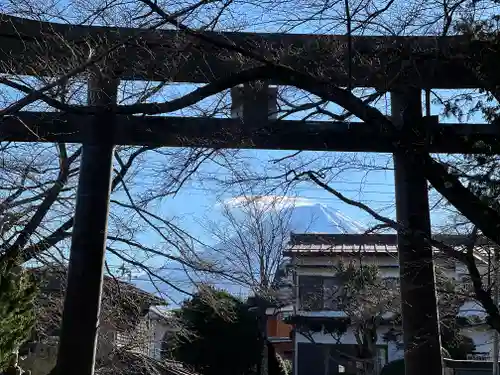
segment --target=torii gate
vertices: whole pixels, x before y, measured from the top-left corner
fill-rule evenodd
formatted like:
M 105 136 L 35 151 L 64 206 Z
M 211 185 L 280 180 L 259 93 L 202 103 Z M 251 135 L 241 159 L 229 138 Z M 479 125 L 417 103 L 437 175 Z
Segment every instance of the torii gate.
M 112 160 L 114 145 L 133 145 L 338 151 L 394 152 L 396 188 L 397 219 L 409 229 L 430 234 L 429 210 L 426 181 L 420 167 L 395 151 L 396 134 L 384 131 L 376 123 L 310 122 L 269 119 L 269 108 L 275 106 L 273 91 L 269 92 L 268 85 L 283 82 L 272 77 L 260 85 L 245 84 L 244 90 L 233 90 L 233 105 L 239 117 L 234 119 L 171 117 L 140 117 L 124 114 L 117 115 L 114 110 L 119 80 L 152 80 L 199 83 L 213 82 L 254 66 L 254 62 L 234 58 L 236 54 L 229 49 L 222 51 L 207 43 L 199 44 L 194 39 L 183 52 L 182 64 L 176 60 L 178 32 L 174 31 L 59 25 L 28 20 L 3 15 L 0 19 L 0 64 L 4 73 L 46 76 L 60 75 L 46 59 L 55 59 L 59 68 L 67 66 L 65 72 L 81 73 L 89 70 L 68 65 L 73 52 L 89 54 L 90 49 L 118 44 L 117 48 L 94 68 L 89 83 L 89 104 L 100 110 L 95 114 L 56 112 L 19 112 L 0 121 L 0 137 L 1 141 L 82 143 L 83 147 L 70 257 L 68 281 L 58 362 L 59 375 L 92 375 L 94 367 L 95 348 L 103 274 Z M 497 127 L 477 124 L 438 124 L 437 117 L 421 117 L 421 90 L 435 88 L 474 88 L 478 86 L 477 79 L 460 57 L 471 55 L 471 45 L 465 37 L 352 37 L 329 35 L 256 34 L 244 33 L 209 33 L 202 33 L 214 40 L 225 40 L 234 44 L 251 46 L 263 54 L 274 52 L 278 62 L 321 77 L 338 86 L 369 87 L 392 91 L 393 121 L 400 126 L 417 127 L 425 132 L 421 143 L 427 152 L 446 153 L 499 153 L 500 137 Z M 441 374 L 442 370 L 434 365 L 441 362 L 432 251 L 425 241 L 417 242 L 400 233 L 398 238 L 401 281 L 411 281 L 414 288 L 402 288 L 405 342 L 413 347 L 404 354 L 415 365 L 406 369 L 406 375 Z M 352 43 L 353 56 L 348 53 L 347 43 Z M 484 47 L 483 58 L 486 63 L 488 50 Z M 481 41 L 473 46 L 482 49 Z

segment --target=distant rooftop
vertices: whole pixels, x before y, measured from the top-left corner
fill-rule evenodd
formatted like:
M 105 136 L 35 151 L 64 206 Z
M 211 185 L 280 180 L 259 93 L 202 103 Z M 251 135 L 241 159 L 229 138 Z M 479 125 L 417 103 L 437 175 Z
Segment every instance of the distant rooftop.
M 311 255 L 329 255 L 333 253 L 338 254 L 351 254 L 359 252 L 386 255 L 395 255 L 398 251 L 396 234 L 345 234 L 291 233 L 290 240 L 287 246 L 283 252 L 284 256 Z M 452 246 L 464 246 L 468 240 L 468 236 L 458 235 L 436 235 L 433 239 Z M 492 246 L 490 242 L 484 238 L 477 240 L 477 246 Z

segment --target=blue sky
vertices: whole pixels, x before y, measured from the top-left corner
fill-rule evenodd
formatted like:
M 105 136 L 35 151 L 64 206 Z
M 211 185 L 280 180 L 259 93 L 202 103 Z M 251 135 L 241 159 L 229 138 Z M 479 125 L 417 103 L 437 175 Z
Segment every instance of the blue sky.
M 155 211 L 172 220 L 188 233 L 202 242 L 210 244 L 217 242 L 202 225 L 208 221 L 219 221 L 221 217 L 218 205 L 221 200 L 241 195 L 241 187 L 237 186 L 223 191 L 220 185 L 208 179 L 215 176 L 221 179 L 232 176 L 227 168 L 210 162 L 204 163 L 195 176 L 180 191 L 176 196 L 164 199 L 159 206 L 155 206 Z M 391 156 L 386 154 L 377 154 L 320 152 L 305 152 L 300 156 L 309 159 L 319 158 L 319 165 L 326 159 L 333 162 L 354 158 L 356 162 L 368 161 L 373 165 L 386 166 L 390 169 L 383 171 L 366 171 L 350 169 L 338 174 L 330 185 L 350 198 L 362 201 L 379 213 L 395 219 L 394 192 L 394 176 L 391 167 Z M 339 210 L 347 216 L 368 226 L 378 223 L 360 209 L 345 204 L 323 190 L 315 187 L 312 183 L 304 182 L 287 193 L 290 195 L 303 197 L 322 203 Z M 271 160 L 290 155 L 294 151 L 241 150 L 238 154 L 239 163 L 244 162 L 245 168 L 257 175 L 266 175 L 282 172 Z M 136 189 L 140 191 L 153 183 L 154 177 L 147 166 L 154 165 L 159 166 L 167 161 L 152 154 L 147 159 L 145 170 L 139 172 L 137 179 L 140 185 Z M 194 85 L 176 85 L 173 89 L 169 86 L 169 92 L 160 92 L 155 100 L 168 100 L 192 90 Z M 152 246 L 161 244 L 162 239 L 151 231 L 147 231 L 136 238 L 139 242 Z M 200 108 L 179 111 L 173 115 L 201 115 L 202 109 L 209 107 L 215 98 L 209 98 L 201 103 Z M 434 211 L 430 214 L 434 225 L 439 225 L 446 217 L 442 212 Z M 108 261 L 112 270 L 115 270 L 123 263 L 108 255 Z M 148 264 L 160 268 L 164 266 L 165 259 L 149 259 Z M 385 101 L 381 101 L 377 107 L 386 114 L 390 109 Z M 443 109 L 436 103 L 432 108 L 432 114 L 439 114 Z M 457 120 L 441 116 L 441 122 L 456 122 Z M 482 122 L 481 118 L 477 117 L 467 121 Z M 176 280 L 181 287 L 187 285 L 182 281 Z M 179 265 L 168 268 L 179 271 Z M 431 202 L 435 201 L 435 196 L 431 196 Z M 339 109 L 332 105 L 329 109 Z M 257 188 L 253 193 L 261 193 Z
M 195 179 L 188 184 L 174 197 L 165 199 L 157 210 L 167 217 L 173 218 L 184 230 L 205 242 L 212 242 L 213 238 L 201 227 L 200 222 L 207 220 L 217 221 L 220 217 L 217 205 L 221 199 L 232 197 L 241 194 L 238 189 L 229 190 L 222 194 L 218 184 L 206 182 L 206 178 L 215 175 L 221 178 L 229 174 L 227 170 L 211 162 L 202 166 Z M 378 212 L 394 218 L 394 177 L 392 171 L 371 172 L 367 175 L 363 172 L 350 170 L 342 173 L 332 182 L 332 186 L 349 197 L 360 200 L 369 205 Z M 358 209 L 343 204 L 326 192 L 308 183 L 303 183 L 289 193 L 314 200 L 340 210 L 348 216 L 367 225 L 375 223 L 370 217 Z M 240 152 L 240 157 L 245 157 L 249 169 L 258 174 L 268 174 L 272 165 L 269 160 L 286 156 L 289 152 L 247 150 Z M 252 31 L 277 31 L 276 22 L 278 15 L 271 12 L 262 14 L 252 11 L 246 12 L 244 7 L 239 9 L 240 16 L 245 15 L 247 22 L 246 29 Z M 325 33 L 345 33 L 344 27 L 327 28 L 328 20 L 307 23 L 299 27 L 281 28 L 280 31 L 291 30 L 295 33 L 301 33 L 318 31 Z M 159 93 L 153 100 L 164 101 L 192 90 L 196 85 L 169 85 L 168 89 Z M 391 158 L 387 155 L 369 155 L 357 154 L 358 161 L 369 157 L 373 163 L 383 165 Z M 148 244 L 152 244 L 160 240 L 157 235 L 147 232 L 141 236 L 141 240 Z M 191 108 L 189 110 L 179 111 L 174 115 L 201 115 L 203 110 Z M 443 213 L 432 212 L 433 224 L 439 224 L 443 218 Z M 308 153 L 307 157 L 330 157 L 335 154 Z M 214 98 L 210 98 L 199 104 L 202 109 L 210 106 Z M 298 8 L 294 2 L 290 2 L 289 17 L 293 18 L 294 8 Z M 443 109 L 435 103 L 432 108 L 433 114 L 438 114 Z M 377 106 L 383 111 L 388 110 L 386 102 L 382 102 Z M 483 122 L 477 117 L 468 121 Z M 160 162 L 151 156 L 151 163 Z M 457 121 L 441 117 L 442 121 Z M 338 109 L 332 104 L 328 109 Z M 302 23 L 297 19 L 297 25 Z M 113 265 L 119 266 L 119 262 Z
M 241 195 L 241 186 L 223 187 L 209 179 L 215 176 L 220 179 L 231 177 L 231 173 L 223 166 L 207 161 L 193 178 L 183 187 L 176 196 L 165 199 L 157 209 L 164 216 L 170 218 L 184 230 L 204 243 L 213 244 L 218 242 L 204 226 L 207 221 L 216 222 L 222 218 L 218 206 L 221 200 Z M 330 185 L 350 198 L 362 201 L 380 214 L 395 218 L 394 179 L 391 163 L 391 156 L 386 154 L 377 154 L 320 152 L 305 152 L 302 156 L 306 159 L 319 158 L 319 166 L 325 159 L 333 161 L 352 159 L 357 162 L 366 161 L 379 166 L 387 166 L 389 170 L 377 171 L 347 170 L 337 175 Z M 339 210 L 347 216 L 368 226 L 379 223 L 361 210 L 343 203 L 325 191 L 308 182 L 303 182 L 287 194 L 311 199 Z M 282 171 L 270 160 L 281 158 L 294 152 L 292 151 L 241 150 L 238 154 L 238 161 L 250 172 L 260 175 L 268 175 Z M 432 225 L 437 226 L 447 219 L 446 211 L 434 209 L 431 213 Z M 162 239 L 148 231 L 140 236 L 140 242 L 153 245 Z M 386 114 L 390 109 L 383 101 L 376 106 Z M 443 109 L 436 103 L 432 108 L 432 114 L 439 114 Z M 165 264 L 163 259 L 156 262 L 150 259 L 149 263 L 161 268 Z M 441 122 L 457 122 L 457 119 L 441 117 Z M 183 86 L 175 96 L 189 90 L 188 86 Z M 482 122 L 478 115 L 475 119 L 462 119 L 471 122 Z M 437 199 L 436 194 L 431 194 L 430 201 L 432 205 Z M 176 113 L 177 115 L 194 113 L 189 110 Z M 210 105 L 211 100 L 207 99 L 202 107 Z M 152 163 L 162 162 L 153 158 Z M 261 193 L 257 188 L 252 194 Z M 452 93 L 439 93 L 446 96 Z M 186 285 L 183 281 L 179 285 Z M 273 192 L 278 195 L 279 191 Z
M 200 183 L 196 183 L 181 190 L 177 196 L 165 202 L 164 209 L 174 216 L 182 217 L 182 221 L 186 227 L 195 230 L 198 225 L 196 221 L 206 216 L 216 219 L 218 214 L 217 205 L 220 201 L 219 193 L 214 186 L 202 187 Z M 355 198 L 360 197 L 364 201 L 371 204 L 379 209 L 392 206 L 394 201 L 394 184 L 392 172 L 374 172 L 368 176 L 364 182 L 364 173 L 348 172 L 337 182 L 331 185 L 343 193 Z M 366 222 L 368 218 L 358 209 L 342 203 L 336 198 L 322 189 L 316 187 L 311 183 L 304 182 L 298 187 L 292 190 L 291 194 L 310 199 L 323 203 L 341 210 L 354 219 Z M 250 151 L 257 160 L 251 163 L 257 172 L 265 174 L 265 160 L 282 157 L 292 152 Z M 239 195 L 237 189 L 224 193 L 222 198 L 228 198 Z M 391 210 L 387 209 L 388 215 L 392 215 Z M 205 169 L 210 170 L 209 165 Z M 361 184 L 365 185 L 360 189 Z M 379 158 L 385 160 L 385 157 Z
M 165 201 L 163 208 L 167 214 L 180 218 L 181 223 L 191 232 L 198 232 L 202 236 L 197 221 L 206 216 L 216 219 L 218 214 L 216 206 L 220 199 L 238 195 L 240 187 L 221 193 L 220 187 L 213 183 L 203 181 L 204 177 L 209 177 L 215 175 L 220 178 L 231 175 L 228 171 L 222 167 L 206 163 L 202 168 L 196 179 L 186 186 L 174 197 Z M 339 174 L 331 184 L 335 188 L 347 196 L 364 202 L 381 213 L 394 218 L 394 176 L 392 170 L 380 171 L 356 171 L 350 170 Z M 347 215 L 358 221 L 368 224 L 374 223 L 373 219 L 359 209 L 348 205 L 341 202 L 330 194 L 311 183 L 304 182 L 288 193 L 309 198 L 341 210 Z M 284 157 L 293 153 L 292 151 L 240 150 L 239 158 L 245 157 L 246 166 L 255 173 L 261 175 L 268 175 L 273 174 L 272 168 L 276 167 L 270 160 Z M 370 163 L 391 168 L 391 156 L 387 154 L 337 153 L 306 152 L 308 158 L 316 157 L 355 158 L 359 161 L 369 158 Z M 432 215 L 433 224 L 439 225 L 445 216 L 442 212 L 434 211 Z M 442 106 L 433 103 L 431 114 L 441 114 Z M 440 122 L 457 122 L 457 119 L 440 116 Z M 471 119 L 462 119 L 469 122 L 484 122 L 479 115 Z M 384 102 L 376 106 L 387 114 L 388 108 L 384 108 Z M 453 93 L 441 92 L 439 94 L 446 97 Z M 431 205 L 437 197 L 431 194 Z

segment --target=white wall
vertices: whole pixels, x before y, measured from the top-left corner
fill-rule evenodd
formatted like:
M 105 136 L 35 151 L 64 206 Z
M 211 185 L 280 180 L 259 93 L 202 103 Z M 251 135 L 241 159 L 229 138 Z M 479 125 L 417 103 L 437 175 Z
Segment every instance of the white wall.
M 492 358 L 493 352 L 493 341 L 494 331 L 485 325 L 481 326 L 468 328 L 463 328 L 461 331 L 462 334 L 472 339 L 476 347 L 476 352 L 482 352 L 489 353 L 491 359 Z
M 321 268 L 315 267 L 299 266 L 301 267 L 296 269 L 296 275 L 301 276 L 299 275 L 320 276 L 333 276 L 336 272 L 334 268 Z M 386 268 L 382 267 L 379 271 L 382 277 L 399 277 L 399 268 Z
M 320 256 L 316 257 L 312 256 L 296 257 L 292 259 L 291 264 L 299 268 L 303 267 L 321 265 L 331 266 L 333 268 L 341 261 L 346 264 L 352 263 L 356 264 L 360 264 L 360 259 L 354 256 L 343 256 L 340 255 L 336 256 Z M 398 258 L 387 253 L 387 255 L 377 256 L 371 256 L 363 253 L 362 262 L 364 264 L 375 264 L 379 266 L 398 266 Z
M 467 328 L 462 329 L 462 334 L 472 339 L 476 347 L 476 351 L 479 352 L 489 353 L 491 359 L 493 350 L 493 331 L 487 326 L 483 325 L 483 326 Z M 352 328 L 348 328 L 347 332 L 340 337 L 340 341 L 337 341 L 338 337 L 319 332 L 317 333 L 312 333 L 311 336 L 314 342 L 320 344 L 357 344 Z M 383 339 L 384 335 L 391 327 L 380 327 L 377 331 L 378 338 L 377 343 L 379 345 L 387 345 L 389 362 L 403 358 L 404 354 L 403 350 L 399 349 L 394 342 L 385 342 Z M 296 333 L 296 343 L 310 343 L 312 342 L 310 338 L 299 333 Z
M 291 262 L 294 267 L 294 273 L 300 278 L 301 275 L 318 276 L 331 276 L 335 274 L 335 267 L 341 259 L 345 263 L 353 262 L 359 264 L 359 260 L 354 257 L 344 257 L 340 256 L 326 257 L 308 257 L 295 257 Z M 492 345 L 493 331 L 484 325 L 478 327 L 463 329 L 462 333 L 472 339 L 475 343 L 477 352 L 484 352 L 492 354 Z M 375 264 L 379 266 L 382 277 L 399 277 L 399 272 L 397 256 L 389 254 L 385 256 L 372 256 L 364 254 L 362 260 L 363 264 Z M 403 358 L 404 354 L 403 350 L 399 350 L 394 342 L 387 343 L 382 340 L 383 335 L 390 328 L 386 327 L 380 327 L 378 334 L 378 344 L 387 344 L 388 348 L 388 358 L 389 362 L 397 359 Z M 462 264 L 457 262 L 449 268 L 450 264 L 449 260 L 445 260 L 448 267 L 441 268 L 448 277 L 461 280 L 462 276 L 467 273 Z M 459 313 L 460 316 L 468 315 L 485 316 L 474 302 L 466 302 Z M 316 333 L 313 336 L 314 341 L 318 343 L 329 344 L 337 343 L 336 339 L 328 334 Z M 342 316 L 342 312 L 322 311 L 318 312 L 300 312 L 300 315 L 317 316 Z M 356 342 L 351 328 L 349 328 L 345 335 L 341 337 L 340 343 L 347 344 L 355 344 Z M 296 343 L 311 342 L 308 338 L 298 333 L 296 335 Z M 295 282 L 296 293 L 298 293 L 298 281 L 296 277 Z M 298 312 L 299 301 L 294 304 Z M 436 261 L 439 265 L 440 260 Z M 322 265 L 326 267 L 317 267 Z M 484 267 L 479 265 L 481 269 Z
M 152 326 L 153 330 L 152 335 L 152 353 L 150 354 L 154 359 L 161 360 L 161 353 L 164 335 L 169 329 L 168 325 L 164 321 L 160 320 L 152 321 Z
M 150 356 L 158 360 L 161 360 L 161 356 L 163 341 L 167 332 L 174 332 L 178 329 L 176 325 L 171 322 L 171 315 L 167 310 L 163 310 L 156 306 L 151 307 L 148 315 L 151 323 L 151 337 Z
M 335 274 L 335 268 L 339 260 L 342 260 L 346 264 L 350 262 L 358 265 L 360 260 L 353 257 L 305 257 L 303 258 L 298 258 L 294 260 L 296 275 L 325 276 L 331 276 Z M 382 277 L 399 277 L 399 272 L 398 259 L 389 255 L 385 256 L 363 256 L 363 265 L 374 264 L 380 267 L 379 272 Z M 457 273 L 452 269 L 444 269 L 444 274 L 451 278 L 457 278 Z M 326 266 L 324 267 L 317 267 L 319 266 Z
M 399 277 L 399 268 L 398 257 L 394 254 L 387 253 L 386 255 L 371 256 L 368 254 L 364 254 L 361 260 L 353 256 L 325 256 L 315 257 L 311 256 L 303 257 L 296 257 L 291 260 L 291 265 L 297 275 L 309 275 L 328 276 L 334 274 L 339 261 L 341 261 L 346 264 L 352 263 L 355 264 L 366 264 L 376 265 L 380 267 L 380 272 L 383 277 Z M 459 275 L 463 275 L 463 268 L 460 263 L 455 263 L 453 268 L 442 268 L 445 274 L 450 277 L 455 278 Z M 316 266 L 325 266 L 323 269 Z

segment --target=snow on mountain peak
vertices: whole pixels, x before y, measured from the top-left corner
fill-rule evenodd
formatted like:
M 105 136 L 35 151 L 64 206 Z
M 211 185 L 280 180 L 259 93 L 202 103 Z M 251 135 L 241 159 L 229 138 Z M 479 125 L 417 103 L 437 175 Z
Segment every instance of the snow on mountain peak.
M 321 203 L 315 203 L 311 205 L 302 205 L 289 208 L 286 210 L 291 210 L 290 215 L 290 228 L 292 232 L 301 233 L 320 233 L 343 234 L 353 234 L 365 232 L 364 226 L 360 223 L 348 217 L 339 211 Z
M 278 210 L 291 207 L 310 206 L 317 204 L 316 201 L 308 198 L 298 197 L 291 197 L 275 195 L 267 195 L 263 196 L 257 195 L 251 195 L 247 196 L 238 196 L 226 199 L 223 204 L 233 208 L 239 208 L 250 205 L 260 210 Z
M 269 214 L 278 213 L 282 213 L 289 217 L 290 223 L 289 222 L 290 231 L 298 233 L 320 233 L 349 234 L 362 233 L 365 229 L 362 224 L 348 217 L 338 210 L 312 199 L 301 197 L 291 197 L 271 195 L 265 196 L 239 196 L 228 199 L 223 203 L 234 209 L 242 208 L 249 205 L 256 209 L 269 212 Z

